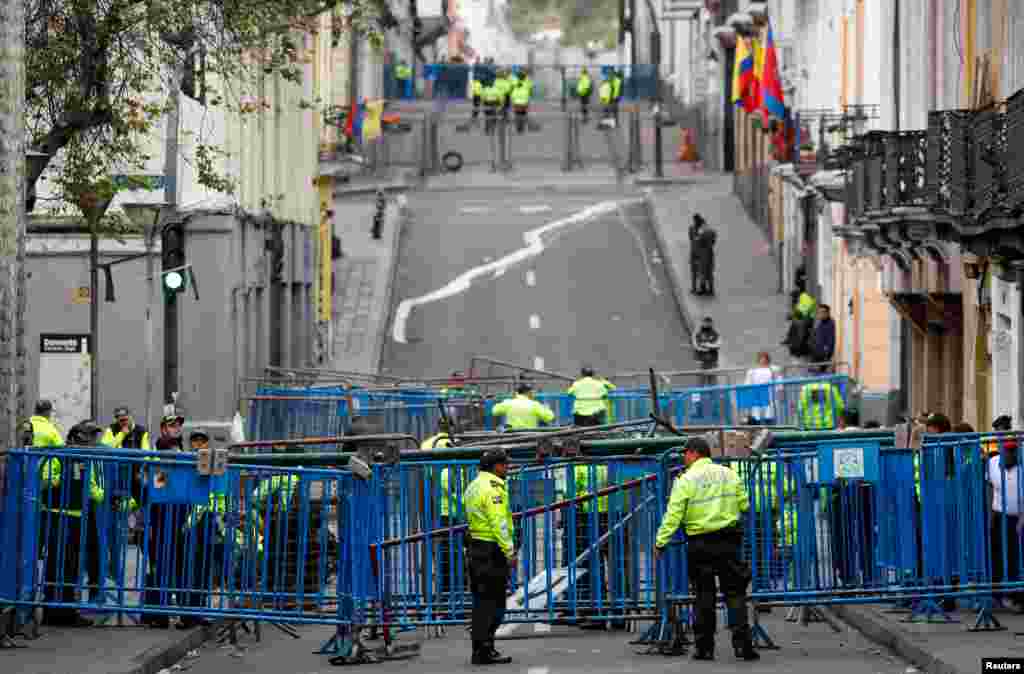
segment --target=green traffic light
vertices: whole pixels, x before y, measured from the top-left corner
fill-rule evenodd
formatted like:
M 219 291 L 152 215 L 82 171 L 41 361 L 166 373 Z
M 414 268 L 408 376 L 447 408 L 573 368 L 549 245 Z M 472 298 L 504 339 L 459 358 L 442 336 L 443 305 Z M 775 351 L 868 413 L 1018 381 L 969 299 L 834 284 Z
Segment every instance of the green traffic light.
M 180 272 L 176 271 L 165 273 L 164 278 L 164 285 L 168 290 L 175 291 L 182 289 L 184 282 L 184 277 Z

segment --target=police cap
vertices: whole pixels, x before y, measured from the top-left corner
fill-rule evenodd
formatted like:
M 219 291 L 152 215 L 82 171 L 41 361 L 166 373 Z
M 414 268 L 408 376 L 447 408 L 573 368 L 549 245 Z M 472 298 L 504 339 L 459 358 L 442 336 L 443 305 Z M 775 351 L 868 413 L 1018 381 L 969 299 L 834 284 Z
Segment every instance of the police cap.
M 593 377 L 595 373 L 592 367 L 588 366 L 583 366 L 581 369 L 581 376 L 586 377 Z
M 73 442 L 88 442 L 93 440 L 98 436 L 103 433 L 103 428 L 93 420 L 86 420 L 77 424 L 70 430 L 69 435 Z
M 209 440 L 210 438 L 208 432 L 201 428 L 197 428 L 192 430 L 190 434 L 190 440 L 199 439 L 199 438 Z
M 501 464 L 507 464 L 509 460 L 506 451 L 503 449 L 496 449 L 486 450 L 480 459 L 480 468 L 486 470 Z

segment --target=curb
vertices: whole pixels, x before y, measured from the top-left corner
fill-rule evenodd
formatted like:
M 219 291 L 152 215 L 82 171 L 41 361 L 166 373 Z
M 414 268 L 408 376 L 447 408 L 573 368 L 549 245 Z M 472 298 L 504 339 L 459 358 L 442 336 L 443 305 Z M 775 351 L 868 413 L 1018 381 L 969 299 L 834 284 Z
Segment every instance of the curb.
M 371 362 L 375 364 L 376 371 L 380 373 L 384 354 L 384 347 L 389 329 L 394 319 L 392 302 L 397 279 L 399 266 L 398 261 L 403 237 L 409 218 L 408 202 L 404 194 L 400 194 L 394 207 L 389 208 L 385 221 L 385 227 L 393 227 L 391 266 L 391 272 L 384 294 L 384 300 L 386 309 L 385 314 L 375 341 Z
M 204 643 L 215 638 L 220 625 L 216 623 L 210 626 L 188 632 L 179 637 L 169 638 L 166 643 L 150 647 L 133 658 L 138 664 L 131 669 L 127 670 L 122 674 L 157 674 L 160 670 L 170 667 L 181 660 L 190 651 L 198 648 Z
M 336 189 L 332 191 L 332 196 L 336 198 L 341 198 L 353 196 L 374 195 L 380 189 L 386 193 L 393 192 L 403 192 L 408 190 L 409 186 L 404 182 L 391 182 L 391 183 L 379 185 L 370 185 Z
M 830 608 L 839 619 L 851 626 L 878 645 L 890 649 L 901 657 L 930 674 L 967 674 L 969 673 L 937 657 L 913 641 L 909 635 L 891 630 L 888 626 L 872 618 L 865 612 L 850 606 L 837 605 Z
M 667 272 L 672 288 L 673 295 L 678 312 L 689 335 L 693 334 L 695 324 L 694 320 L 685 301 L 686 286 L 682 282 L 679 272 L 671 254 L 671 250 L 666 239 L 653 202 L 653 194 L 651 188 L 643 189 L 643 198 L 647 206 L 652 227 L 662 260 Z

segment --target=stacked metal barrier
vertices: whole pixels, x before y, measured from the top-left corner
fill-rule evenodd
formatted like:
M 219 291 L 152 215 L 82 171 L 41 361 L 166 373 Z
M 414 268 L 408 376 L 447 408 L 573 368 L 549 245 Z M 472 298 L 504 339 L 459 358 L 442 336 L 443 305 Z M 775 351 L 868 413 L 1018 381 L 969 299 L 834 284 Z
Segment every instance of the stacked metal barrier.
M 383 433 L 406 433 L 424 437 L 434 434 L 439 418 L 438 400 L 446 400 L 452 418 L 459 418 L 463 427 L 493 430 L 496 424 L 490 410 L 499 400 L 468 397 L 442 398 L 438 391 L 431 389 L 368 390 L 339 387 L 260 387 L 255 395 L 249 398 L 247 437 L 259 440 L 285 440 L 289 438 L 340 435 L 348 431 L 352 415 L 375 416 L 383 419 Z M 664 414 L 677 426 L 729 426 L 745 424 L 753 409 L 773 409 L 776 425 L 800 426 L 802 421 L 800 410 L 801 393 L 808 384 L 834 385 L 844 402 L 849 399 L 850 381 L 846 375 L 782 379 L 769 385 L 727 385 L 683 388 L 659 392 L 659 404 Z M 626 421 L 648 418 L 651 411 L 649 390 L 640 388 L 613 391 L 609 397 L 608 421 Z M 535 398 L 551 407 L 556 415 L 555 425 L 570 425 L 573 421 L 573 398 L 565 393 L 539 392 Z M 839 415 L 830 397 L 826 402 L 832 423 L 822 429 L 836 427 Z

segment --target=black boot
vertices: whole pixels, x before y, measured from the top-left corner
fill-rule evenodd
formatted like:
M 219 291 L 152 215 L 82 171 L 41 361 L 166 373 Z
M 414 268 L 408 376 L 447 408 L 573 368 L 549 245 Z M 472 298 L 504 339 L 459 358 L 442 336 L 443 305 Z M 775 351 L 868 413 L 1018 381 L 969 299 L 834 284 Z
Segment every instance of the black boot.
M 491 645 L 487 642 L 473 642 L 473 653 L 471 661 L 472 665 L 483 665 L 506 664 L 511 663 L 511 658 L 503 657 L 495 651 Z
M 754 648 L 749 627 L 744 627 L 734 629 L 732 640 L 735 656 L 739 659 L 747 661 L 755 661 L 760 659 L 760 655 Z
M 693 660 L 704 661 L 713 661 L 715 658 L 714 651 L 714 647 L 701 646 L 697 646 L 693 656 Z
M 511 664 L 512 658 L 504 655 L 495 649 L 493 640 L 487 643 L 487 648 L 488 654 L 494 664 Z

